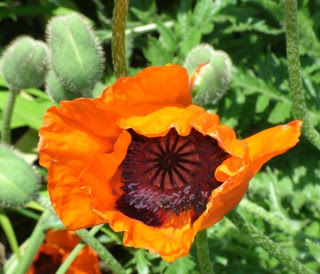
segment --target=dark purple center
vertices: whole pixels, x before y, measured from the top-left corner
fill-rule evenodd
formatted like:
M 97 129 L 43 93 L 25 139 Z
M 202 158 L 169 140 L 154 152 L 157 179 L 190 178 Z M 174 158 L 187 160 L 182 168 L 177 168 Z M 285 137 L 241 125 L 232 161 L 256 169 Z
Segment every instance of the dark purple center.
M 200 216 L 205 209 L 210 195 L 213 190 L 223 183 L 216 180 L 214 174 L 216 169 L 229 155 L 220 148 L 216 140 L 209 136 L 204 136 L 193 128 L 188 136 L 180 136 L 175 129 L 171 129 L 166 136 L 150 138 L 137 134 L 132 130 L 128 130 L 132 137 L 132 141 L 129 146 L 126 156 L 121 165 L 123 169 L 122 176 L 122 180 L 124 193 L 117 201 L 117 209 L 129 217 L 139 220 L 148 225 L 157 227 L 162 225 L 166 219 L 170 217 L 172 213 L 178 216 L 182 212 L 190 210 L 193 222 Z
M 58 250 L 57 253 L 53 254 L 47 254 L 43 252 L 41 252 L 37 260 L 33 263 L 34 269 L 34 274 L 52 274 L 56 273 L 56 272 L 62 263 L 62 255 L 58 253 Z

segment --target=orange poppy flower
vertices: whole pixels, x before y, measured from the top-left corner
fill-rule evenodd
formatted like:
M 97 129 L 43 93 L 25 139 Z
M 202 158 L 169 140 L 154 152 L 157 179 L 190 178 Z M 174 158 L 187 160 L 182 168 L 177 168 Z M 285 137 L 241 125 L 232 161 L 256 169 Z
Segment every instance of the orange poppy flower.
M 104 91 L 100 97 L 95 99 L 80 98 L 72 101 L 62 101 L 60 108 L 52 107 L 46 112 L 40 134 L 40 164 L 48 169 L 48 188 L 55 211 L 67 228 L 73 230 L 108 222 L 114 231 L 124 231 L 123 245 L 139 248 L 146 248 L 153 253 L 159 253 L 166 261 L 172 261 L 188 253 L 196 233 L 217 223 L 224 215 L 238 204 L 247 190 L 249 181 L 265 162 L 277 155 L 283 153 L 296 144 L 300 135 L 301 121 L 295 121 L 268 129 L 244 140 L 238 140 L 231 128 L 221 125 L 216 114 L 208 113 L 201 107 L 192 105 L 186 70 L 179 66 L 170 64 L 165 66 L 147 68 L 133 77 L 122 77 Z
M 81 240 L 74 232 L 65 230 L 49 230 L 45 237 L 45 241 L 40 247 L 36 255 L 32 264 L 26 274 L 48 273 L 47 274 L 55 273 L 63 262 L 74 248 Z M 84 274 L 89 273 L 96 274 L 100 274 L 99 263 L 97 254 L 88 246 L 86 245 L 80 252 L 68 269 L 66 273 L 69 274 Z

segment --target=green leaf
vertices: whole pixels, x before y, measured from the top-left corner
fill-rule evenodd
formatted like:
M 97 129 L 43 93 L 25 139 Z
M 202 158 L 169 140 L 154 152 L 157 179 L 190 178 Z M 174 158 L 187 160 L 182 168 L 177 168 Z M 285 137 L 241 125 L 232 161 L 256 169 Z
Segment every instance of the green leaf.
M 253 22 L 252 18 L 248 18 L 247 22 L 238 22 L 235 24 L 225 29 L 223 33 L 228 34 L 235 32 L 258 31 L 257 32 L 268 34 L 271 35 L 278 35 L 284 32 L 284 30 L 283 29 L 279 29 L 273 28 L 267 25 L 264 20 Z
M 148 47 L 143 50 L 145 56 L 151 64 L 151 65 L 155 66 L 164 65 L 170 62 L 172 62 L 172 56 L 162 45 L 156 38 L 149 36 L 148 39 Z
M 38 153 L 37 146 L 39 141 L 38 132 L 37 130 L 32 129 L 28 129 L 18 140 L 15 144 L 15 148 L 19 150 L 19 155 L 21 155 L 25 161 L 31 164 L 38 158 Z
M 183 56 L 187 55 L 190 50 L 201 42 L 201 38 L 202 36 L 198 29 L 191 27 L 190 27 L 186 33 L 179 47 L 181 52 Z
M 4 145 L 0 144 L 0 190 L 1 188 L 0 197 L 0 206 L 17 207 L 21 206 L 25 204 L 30 201 L 33 194 L 35 193 L 39 186 L 39 179 L 34 170 L 30 165 L 21 158 L 17 156 L 14 152 Z
M 213 1 L 211 0 L 200 0 L 196 2 L 196 5 L 193 13 L 194 27 L 197 28 L 202 34 L 206 34 L 212 32 L 213 26 L 212 22 L 213 20 Z
M 312 240 L 307 239 L 306 242 L 307 247 L 308 245 L 309 251 L 319 264 L 320 264 L 320 245 L 311 241 Z
M 195 269 L 196 263 L 188 257 L 184 257 L 178 259 L 169 265 L 168 269 L 166 270 L 165 274 L 181 274 L 190 273 L 191 270 Z
M 146 274 L 150 273 L 149 268 L 150 264 L 151 266 L 150 260 L 149 262 L 146 256 L 147 252 L 147 251 L 142 249 L 138 249 L 134 254 L 135 259 L 138 273 L 141 274 Z
M 270 101 L 270 98 L 268 96 L 264 95 L 260 95 L 257 100 L 256 103 L 256 111 L 257 113 L 261 113 L 265 111 L 265 110 L 268 106 Z
M 20 125 L 27 125 L 34 129 L 39 130 L 42 124 L 43 117 L 46 110 L 54 104 L 50 100 L 38 102 L 34 98 L 30 98 L 26 99 L 21 94 L 17 96 L 14 110 L 13 111 L 13 116 L 14 126 Z M 0 92 L 0 107 L 3 111 L 4 106 L 7 101 L 8 95 L 8 91 L 4 92 Z
M 291 109 L 291 105 L 286 104 L 282 102 L 277 102 L 275 106 L 271 112 L 269 116 L 268 121 L 269 122 L 272 124 L 276 124 L 285 122 L 290 116 Z
M 156 21 L 158 28 L 158 32 L 159 30 L 160 36 L 159 41 L 162 43 L 163 47 L 170 51 L 171 52 L 175 52 L 177 49 L 177 41 L 173 32 L 170 28 L 168 28 L 159 20 Z

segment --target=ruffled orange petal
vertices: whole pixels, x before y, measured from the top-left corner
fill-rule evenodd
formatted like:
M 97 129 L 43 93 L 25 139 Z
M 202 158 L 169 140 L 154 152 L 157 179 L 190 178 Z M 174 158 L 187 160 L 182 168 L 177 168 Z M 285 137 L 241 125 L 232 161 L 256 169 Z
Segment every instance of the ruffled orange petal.
M 45 242 L 49 245 L 55 245 L 67 252 L 71 252 L 76 245 L 81 241 L 79 237 L 77 236 L 75 232 L 64 230 L 52 230 L 52 229 L 47 231 L 45 238 Z
M 175 128 L 181 137 L 190 134 L 191 128 L 195 128 L 204 135 L 208 135 L 216 139 L 221 147 L 227 152 L 238 157 L 244 157 L 246 152 L 246 146 L 245 142 L 236 139 L 236 135 L 232 129 L 226 126 L 220 125 L 220 120 L 217 115 L 208 113 L 201 107 L 195 105 L 191 105 L 186 108 L 170 107 L 163 108 L 145 116 L 131 116 L 133 117 L 119 119 L 118 123 L 121 128 L 126 129 L 132 128 L 135 132 L 148 137 L 165 136 L 171 128 Z
M 89 274 L 87 273 L 94 274 L 100 274 L 101 272 L 99 266 L 99 260 L 98 256 L 94 251 L 93 249 L 88 246 L 85 246 L 79 253 L 78 255 L 71 265 L 66 273 L 69 274 Z
M 145 115 L 165 106 L 174 106 L 185 107 L 191 104 L 191 95 L 188 83 L 188 75 L 185 68 L 177 65 L 169 64 L 165 66 L 153 67 L 146 68 L 135 76 L 131 77 L 123 77 L 118 79 L 116 83 L 106 89 L 101 96 L 105 108 L 109 109 L 110 108 L 121 117 L 133 114 Z
M 200 230 L 204 229 L 213 225 L 220 220 L 223 216 L 237 205 L 243 197 L 248 187 L 250 179 L 256 174 L 265 162 L 276 156 L 285 152 L 296 144 L 299 140 L 299 139 L 302 122 L 298 120 L 286 124 L 274 127 L 263 131 L 244 140 L 248 144 L 250 162 L 246 165 L 240 166 L 238 170 L 234 172 L 229 171 L 234 169 L 232 161 L 236 161 L 235 157 L 232 157 L 223 162 L 216 170 L 216 179 L 226 179 L 224 184 L 213 191 L 207 206 L 207 213 L 202 215 L 196 222 L 199 226 Z
M 95 153 L 107 153 L 111 151 L 117 136 L 120 131 L 115 122 L 102 110 L 95 107 L 96 101 L 88 99 L 80 99 L 69 102 L 62 102 L 60 108 L 53 107 L 48 110 L 45 115 L 43 125 L 39 132 L 40 136 L 39 148 L 40 154 L 40 164 L 48 168 L 48 188 L 53 206 L 57 214 L 68 229 L 76 229 L 96 225 L 103 221 L 92 213 L 89 207 L 90 200 L 86 193 L 80 190 L 79 185 L 79 178 L 81 174 L 90 164 Z
M 252 171 L 254 175 L 260 169 L 263 164 L 275 156 L 283 153 L 294 146 L 295 146 L 301 133 L 302 122 L 300 120 L 296 120 L 284 125 L 281 125 L 265 130 L 245 139 L 245 140 L 249 147 L 250 159 L 253 162 L 252 167 Z
M 91 198 L 90 207 L 94 210 L 102 212 L 114 209 L 116 200 L 122 194 L 120 178 L 114 179 L 116 178 L 115 174 L 119 171 L 119 167 L 126 155 L 127 149 L 131 140 L 131 136 L 128 132 L 124 130 L 114 145 L 114 151 L 108 154 L 96 154 L 91 164 L 83 173 L 80 178 L 80 185 L 82 189 L 86 191 Z

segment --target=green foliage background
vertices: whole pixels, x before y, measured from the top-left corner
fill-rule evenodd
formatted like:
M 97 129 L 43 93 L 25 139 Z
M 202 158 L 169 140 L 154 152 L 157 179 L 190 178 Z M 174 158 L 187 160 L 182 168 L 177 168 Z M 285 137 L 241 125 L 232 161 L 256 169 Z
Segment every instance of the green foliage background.
M 130 0 L 126 40 L 129 74 L 134 75 L 146 66 L 173 63 L 183 65 L 186 56 L 193 47 L 201 43 L 208 43 L 218 50 L 223 50 L 231 57 L 233 65 L 230 89 L 217 105 L 206 105 L 208 111 L 219 113 L 222 123 L 234 128 L 241 139 L 264 129 L 295 119 L 289 87 L 285 42 L 283 1 L 269 0 L 182 0 L 178 1 L 160 0 Z M 272 160 L 252 179 L 245 200 L 240 203 L 239 211 L 251 222 L 290 253 L 316 272 L 320 270 L 320 153 L 302 136 L 298 145 L 287 153 Z M 94 94 L 99 94 L 104 87 L 115 82 L 111 59 L 111 22 L 113 1 L 36 0 L 13 1 L 5 0 L 0 3 L 0 54 L 11 40 L 20 35 L 25 34 L 44 41 L 46 24 L 51 17 L 76 11 L 88 17 L 102 43 L 106 58 L 102 84 Z M 209 229 L 209 241 L 215 273 L 290 273 L 277 260 L 271 257 L 260 247 L 255 246 L 226 219 Z M 301 0 L 299 4 L 298 16 L 302 75 L 310 117 L 315 127 L 320 130 L 320 0 Z M 42 89 L 24 89 L 18 96 L 14 111 L 12 125 L 14 146 L 29 163 L 37 164 L 37 131 L 41 126 L 43 114 L 49 106 L 54 104 Z M 144 250 L 139 250 L 123 247 L 118 236 L 107 230 L 98 237 L 130 273 L 199 273 L 194 247 L 189 255 L 170 264 Z M 9 211 L 19 242 L 23 242 L 29 235 L 39 214 L 30 208 Z M 4 107 L 8 94 L 7 86 L 0 74 L 0 110 Z M 7 245 L 5 237 L 1 231 L 0 241 Z M 45 177 L 45 172 L 38 166 L 39 173 Z M 7 256 L 11 253 L 8 247 Z

